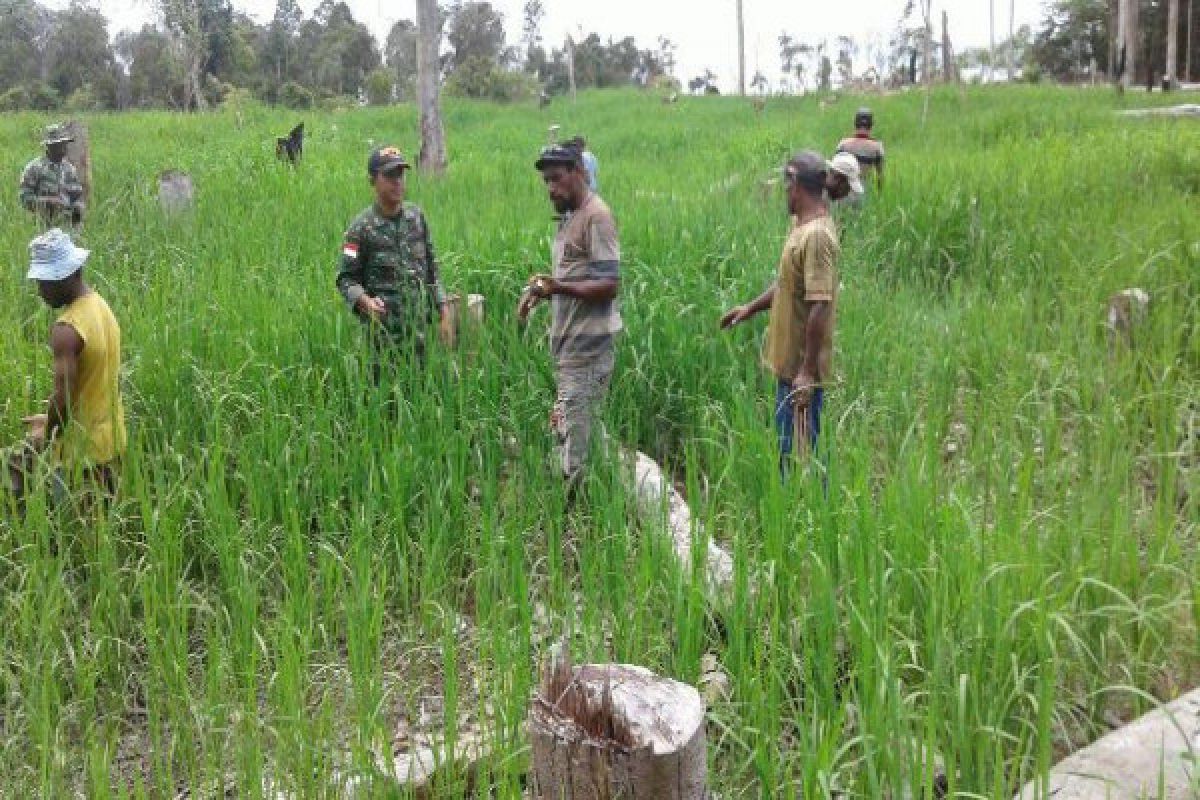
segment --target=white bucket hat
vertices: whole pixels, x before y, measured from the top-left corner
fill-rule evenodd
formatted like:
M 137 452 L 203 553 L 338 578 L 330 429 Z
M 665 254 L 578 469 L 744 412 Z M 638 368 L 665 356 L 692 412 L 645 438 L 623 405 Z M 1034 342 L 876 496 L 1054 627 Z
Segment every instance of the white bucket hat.
M 846 177 L 852 191 L 856 194 L 861 194 L 865 191 L 861 179 L 860 167 L 857 159 L 853 154 L 842 152 L 836 154 L 829 163 L 830 170 Z
M 26 279 L 40 281 L 59 281 L 68 278 L 80 269 L 86 261 L 90 254 L 89 250 L 76 247 L 68 234 L 57 228 L 53 228 L 33 239 L 30 244 L 30 266 Z

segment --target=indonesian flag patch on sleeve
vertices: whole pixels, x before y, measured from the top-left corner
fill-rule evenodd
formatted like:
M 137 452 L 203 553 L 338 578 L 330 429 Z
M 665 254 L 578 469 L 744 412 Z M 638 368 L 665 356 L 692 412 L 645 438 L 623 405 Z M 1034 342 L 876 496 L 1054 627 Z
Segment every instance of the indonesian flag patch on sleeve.
M 359 249 L 357 244 L 352 242 L 345 242 L 343 245 L 342 255 L 351 259 L 357 259 Z

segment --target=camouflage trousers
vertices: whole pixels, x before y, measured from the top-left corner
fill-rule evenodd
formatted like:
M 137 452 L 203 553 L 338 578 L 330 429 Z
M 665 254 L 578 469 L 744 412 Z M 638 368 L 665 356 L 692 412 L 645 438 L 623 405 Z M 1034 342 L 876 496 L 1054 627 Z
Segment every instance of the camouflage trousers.
M 559 462 L 564 478 L 573 482 L 578 481 L 586 462 L 598 411 L 608 391 L 614 366 L 614 357 L 611 352 L 585 366 L 557 366 L 556 371 L 557 396 L 551 416 L 551 428 L 558 441 L 559 451 Z

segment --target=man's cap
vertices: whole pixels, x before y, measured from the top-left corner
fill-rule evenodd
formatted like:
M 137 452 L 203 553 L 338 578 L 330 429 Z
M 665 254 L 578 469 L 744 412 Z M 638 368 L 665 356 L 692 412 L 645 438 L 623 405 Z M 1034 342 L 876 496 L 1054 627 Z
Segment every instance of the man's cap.
M 50 125 L 45 130 L 43 145 L 48 145 L 71 142 L 74 138 L 65 125 Z
M 410 166 L 399 149 L 389 145 L 372 150 L 368 160 L 368 175 L 373 178 L 381 173 L 400 167 L 407 169 Z
M 842 175 L 846 178 L 852 191 L 856 194 L 861 194 L 865 191 L 861 180 L 861 171 L 857 158 L 849 153 L 842 152 L 836 154 L 829 163 L 829 170 Z
M 581 165 L 582 157 L 578 148 L 569 144 L 560 144 L 544 147 L 540 152 L 539 157 L 535 163 L 535 168 L 541 170 L 551 165 L 576 166 Z
M 30 266 L 26 279 L 38 281 L 61 281 L 75 274 L 83 265 L 89 257 L 90 251 L 75 246 L 68 234 L 58 228 L 53 228 L 33 239 L 29 245 L 30 255 Z
M 865 107 L 861 107 L 855 112 L 854 123 L 856 127 L 870 127 L 873 123 L 873 113 L 870 108 Z
M 818 153 L 807 149 L 796 154 L 786 164 L 783 171 L 785 178 L 798 184 L 813 189 L 823 189 L 828 169 L 827 161 Z

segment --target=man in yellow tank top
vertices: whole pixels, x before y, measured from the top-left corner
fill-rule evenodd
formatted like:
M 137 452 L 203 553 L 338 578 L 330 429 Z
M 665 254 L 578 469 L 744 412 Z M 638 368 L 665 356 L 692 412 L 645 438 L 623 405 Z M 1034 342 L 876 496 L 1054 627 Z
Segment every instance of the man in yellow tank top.
M 24 493 L 30 455 L 48 450 L 59 477 L 68 486 L 114 492 L 118 462 L 127 445 L 124 412 L 119 389 L 120 353 L 120 327 L 104 299 L 84 282 L 83 268 L 90 251 L 76 247 L 67 234 L 56 228 L 34 239 L 30 245 L 31 263 L 27 278 L 37 282 L 39 296 L 59 314 L 50 331 L 54 387 L 46 403 L 46 413 L 25 418 L 30 430 L 21 457 L 9 459 L 10 485 L 19 498 Z

